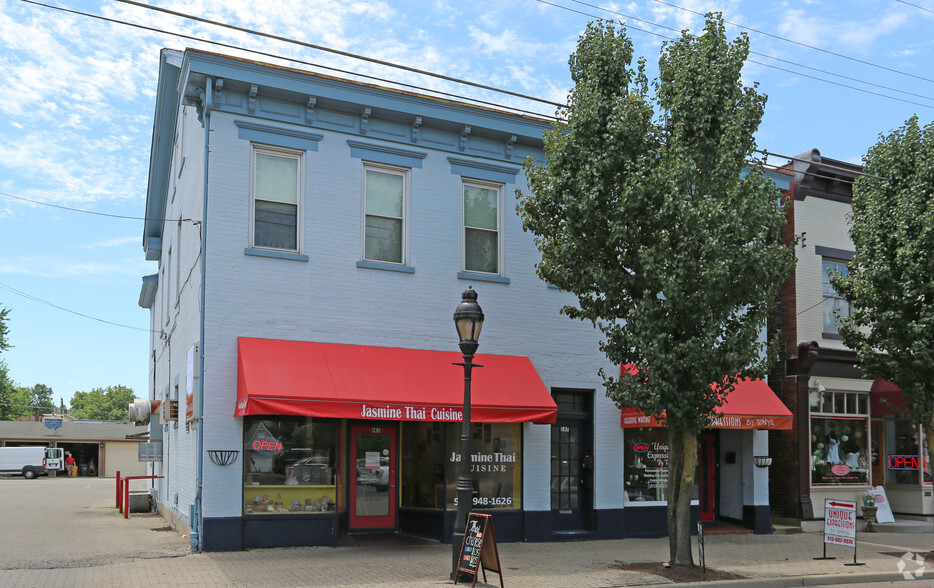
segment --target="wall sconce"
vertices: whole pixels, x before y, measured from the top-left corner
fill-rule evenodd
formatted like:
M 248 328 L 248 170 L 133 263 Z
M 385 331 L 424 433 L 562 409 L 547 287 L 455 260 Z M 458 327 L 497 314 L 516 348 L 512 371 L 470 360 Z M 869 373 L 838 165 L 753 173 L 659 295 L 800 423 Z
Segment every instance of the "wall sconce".
M 753 457 L 756 467 L 763 468 L 768 468 L 772 463 L 772 457 L 768 456 L 755 456 Z
M 231 464 L 236 460 L 239 450 L 207 450 L 211 461 L 218 466 L 226 466 Z
M 823 393 L 826 389 L 819 380 L 815 380 L 816 386 L 816 388 L 819 393 Z

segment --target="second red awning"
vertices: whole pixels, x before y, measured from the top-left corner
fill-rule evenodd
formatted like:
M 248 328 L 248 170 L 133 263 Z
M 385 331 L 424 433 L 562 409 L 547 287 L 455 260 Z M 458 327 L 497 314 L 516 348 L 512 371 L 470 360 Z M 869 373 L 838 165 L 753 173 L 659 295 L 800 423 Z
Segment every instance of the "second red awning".
M 764 381 L 757 379 L 746 379 L 740 381 L 716 411 L 717 417 L 710 423 L 709 428 L 740 429 L 790 430 L 792 426 L 792 414 Z M 621 428 L 654 427 L 662 427 L 664 423 L 636 408 L 623 408 L 621 412 Z

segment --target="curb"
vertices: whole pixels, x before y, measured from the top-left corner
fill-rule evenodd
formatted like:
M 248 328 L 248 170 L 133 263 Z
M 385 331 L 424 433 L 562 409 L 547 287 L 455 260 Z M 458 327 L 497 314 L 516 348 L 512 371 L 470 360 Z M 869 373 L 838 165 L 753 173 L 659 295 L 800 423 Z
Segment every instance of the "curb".
M 679 583 L 678 586 L 688 587 L 693 586 L 709 588 L 717 588 L 745 586 L 766 586 L 778 588 L 784 588 L 802 586 L 827 586 L 844 585 L 860 583 L 885 582 L 894 582 L 902 580 L 901 576 L 896 572 L 868 572 L 860 574 L 842 574 L 760 578 L 735 580 L 722 580 L 706 582 Z

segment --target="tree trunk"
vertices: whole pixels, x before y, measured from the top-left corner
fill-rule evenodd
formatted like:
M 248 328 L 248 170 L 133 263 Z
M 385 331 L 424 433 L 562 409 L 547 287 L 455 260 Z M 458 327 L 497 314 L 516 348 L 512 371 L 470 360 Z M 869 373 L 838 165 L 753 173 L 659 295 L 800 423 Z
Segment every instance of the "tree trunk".
M 697 434 L 694 430 L 675 426 L 668 423 L 669 455 L 668 500 L 668 511 L 667 509 L 670 561 L 671 566 L 694 566 L 691 542 L 691 499 L 693 494 L 694 480 L 698 456 Z

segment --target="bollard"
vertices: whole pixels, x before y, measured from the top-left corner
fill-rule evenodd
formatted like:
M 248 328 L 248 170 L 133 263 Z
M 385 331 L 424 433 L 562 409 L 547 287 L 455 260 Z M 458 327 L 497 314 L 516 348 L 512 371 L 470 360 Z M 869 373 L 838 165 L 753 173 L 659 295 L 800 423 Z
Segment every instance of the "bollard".
M 128 520 L 129 512 L 129 480 L 125 478 L 124 491 L 123 510 L 124 518 Z
M 122 511 L 121 500 L 121 491 L 120 493 L 121 485 L 121 480 L 120 471 L 116 471 L 116 508 L 121 509 Z

